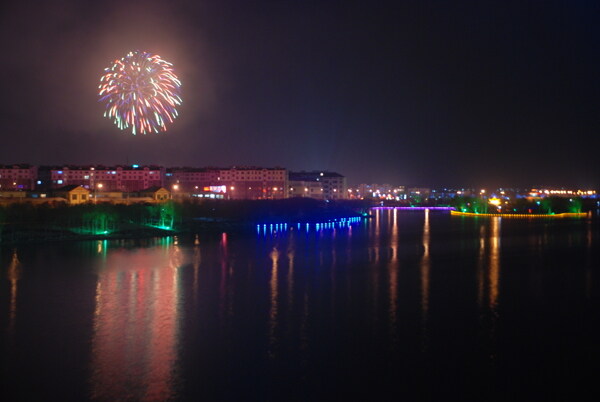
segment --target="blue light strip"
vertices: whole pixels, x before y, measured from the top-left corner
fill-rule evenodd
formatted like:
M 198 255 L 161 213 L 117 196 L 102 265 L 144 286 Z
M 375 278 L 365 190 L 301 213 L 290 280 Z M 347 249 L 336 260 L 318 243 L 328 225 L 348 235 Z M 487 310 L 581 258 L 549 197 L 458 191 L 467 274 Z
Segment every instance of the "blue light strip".
M 269 233 L 286 232 L 290 230 L 294 230 L 301 231 L 304 225 L 304 231 L 308 233 L 313 228 L 317 231 L 322 231 L 327 229 L 348 228 L 352 225 L 361 222 L 362 217 L 348 217 L 346 218 L 335 219 L 322 222 L 297 222 L 296 225 L 290 226 L 287 222 L 280 223 L 260 224 L 256 224 L 257 234 L 261 234 L 261 228 L 262 230 L 262 235 L 266 235 Z

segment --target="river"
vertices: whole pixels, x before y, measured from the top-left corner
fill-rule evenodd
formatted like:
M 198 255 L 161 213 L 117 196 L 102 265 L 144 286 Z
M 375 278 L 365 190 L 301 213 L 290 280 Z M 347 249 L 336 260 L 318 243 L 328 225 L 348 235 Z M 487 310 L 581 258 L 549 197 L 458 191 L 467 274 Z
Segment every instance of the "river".
M 0 248 L 0 393 L 4 400 L 229 400 L 241 401 L 390 400 L 581 400 L 589 390 L 594 398 L 600 395 L 595 383 L 600 357 L 600 221 L 589 219 L 522 220 L 516 219 L 456 217 L 442 211 L 411 212 L 377 209 L 372 218 L 353 223 L 289 226 L 280 225 L 141 240 L 61 242 Z

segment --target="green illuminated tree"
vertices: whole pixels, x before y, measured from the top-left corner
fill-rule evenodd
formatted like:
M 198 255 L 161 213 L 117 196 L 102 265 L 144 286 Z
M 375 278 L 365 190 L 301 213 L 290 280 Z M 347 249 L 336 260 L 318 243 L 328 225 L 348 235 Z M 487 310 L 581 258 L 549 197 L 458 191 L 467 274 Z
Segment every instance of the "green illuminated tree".
M 582 209 L 582 205 L 583 203 L 581 198 L 579 197 L 575 198 L 572 198 L 570 201 L 569 212 L 576 213 L 581 213 Z
M 552 214 L 553 212 L 553 200 L 549 197 L 544 197 L 540 202 L 540 209 L 542 213 L 548 214 Z
M 460 197 L 455 197 L 452 201 L 452 206 L 453 206 L 459 211 L 463 212 L 467 212 L 467 201 L 465 197 L 459 196 Z
M 476 197 L 478 198 L 473 198 L 471 201 L 471 210 L 475 213 L 480 213 L 480 214 L 489 212 L 488 211 L 488 204 L 487 200 L 480 198 Z
M 172 201 L 160 204 L 152 205 L 147 207 L 147 211 L 149 216 L 146 224 L 152 226 L 156 226 L 156 227 L 172 229 L 174 225 L 175 221 L 176 212 L 175 205 Z
M 104 210 L 95 210 L 83 214 L 82 221 L 82 225 L 81 229 L 85 232 L 95 234 L 106 234 L 114 231 L 116 224 L 116 215 L 112 211 Z

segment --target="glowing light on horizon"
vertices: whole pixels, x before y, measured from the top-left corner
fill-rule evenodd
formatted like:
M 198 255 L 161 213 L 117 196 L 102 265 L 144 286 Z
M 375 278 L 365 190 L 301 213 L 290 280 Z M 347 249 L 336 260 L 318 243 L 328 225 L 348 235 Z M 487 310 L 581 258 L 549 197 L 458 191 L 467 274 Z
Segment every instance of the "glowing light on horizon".
M 497 198 L 490 198 L 488 202 L 493 205 L 498 206 L 501 204 L 501 200 Z

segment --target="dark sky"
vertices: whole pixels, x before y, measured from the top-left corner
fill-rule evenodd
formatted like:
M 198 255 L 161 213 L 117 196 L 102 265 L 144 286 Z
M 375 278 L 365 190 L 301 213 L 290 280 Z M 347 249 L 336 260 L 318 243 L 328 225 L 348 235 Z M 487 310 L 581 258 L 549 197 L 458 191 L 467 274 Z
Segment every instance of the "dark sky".
M 177 166 L 279 165 L 295 170 L 329 169 L 346 175 L 350 183 L 370 182 L 433 186 L 600 186 L 600 1 L 364 1 L 201 1 L 71 1 L 15 2 L 0 9 L 1 83 L 2 88 L 0 163 L 62 164 L 67 163 L 152 163 Z M 102 116 L 104 108 L 96 96 L 99 77 L 112 61 L 135 49 L 157 53 L 173 64 L 183 84 L 180 116 L 165 134 L 133 137 Z

